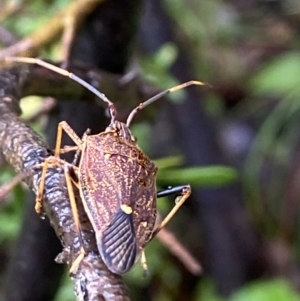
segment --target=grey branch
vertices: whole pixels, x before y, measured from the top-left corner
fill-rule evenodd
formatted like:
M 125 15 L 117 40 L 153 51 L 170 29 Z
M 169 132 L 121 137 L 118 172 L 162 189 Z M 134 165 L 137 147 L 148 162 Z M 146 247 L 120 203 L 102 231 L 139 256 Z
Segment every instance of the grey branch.
M 18 104 L 22 84 L 26 76 L 13 68 L 9 70 L 3 70 L 0 75 L 0 150 L 3 155 L 9 164 L 13 166 L 17 173 L 28 171 L 38 164 L 42 163 L 51 153 L 46 142 L 34 131 L 24 123 L 18 116 L 20 110 Z M 80 202 L 78 202 L 78 209 L 83 229 L 83 239 L 84 247 L 87 253 L 76 272 L 72 276 L 75 286 L 75 294 L 78 300 L 93 301 L 102 301 L 129 300 L 127 289 L 124 284 L 121 277 L 110 272 L 106 267 L 98 253 L 91 225 L 86 217 Z M 48 170 L 46 177 L 44 194 L 43 198 L 44 211 L 62 244 L 63 251 L 58 258 L 59 261 L 70 264 L 75 260 L 79 245 L 78 236 L 73 219 L 63 172 L 62 168 L 56 167 Z M 24 180 L 32 190 L 36 193 L 41 177 L 41 170 L 38 170 Z

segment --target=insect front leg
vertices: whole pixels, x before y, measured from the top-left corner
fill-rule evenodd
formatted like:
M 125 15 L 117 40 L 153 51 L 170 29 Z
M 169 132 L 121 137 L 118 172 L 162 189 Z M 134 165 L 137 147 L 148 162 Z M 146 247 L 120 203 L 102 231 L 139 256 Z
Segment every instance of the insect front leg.
M 46 175 L 46 173 L 49 167 L 49 160 L 48 158 L 44 160 L 41 178 L 39 185 L 37 194 L 35 202 L 35 211 L 40 215 L 42 211 L 43 195 L 45 183 Z
M 180 196 L 177 197 L 175 201 L 175 205 L 172 209 L 159 225 L 156 228 L 153 232 L 152 236 L 151 240 L 152 239 L 157 235 L 160 230 L 166 226 L 166 225 L 172 218 L 183 204 L 190 195 L 191 193 L 191 189 L 190 185 L 183 185 L 181 186 L 171 187 L 167 189 L 157 193 L 157 198 L 161 197 L 180 193 Z
M 80 159 L 81 152 L 81 148 L 78 148 L 74 156 L 74 158 L 72 162 L 72 165 L 77 166 L 78 166 Z M 89 130 L 88 128 L 84 133 L 81 140 L 84 141 L 86 138 L 91 132 L 90 128 Z
M 55 159 L 52 157 L 48 158 L 44 161 L 43 166 L 41 178 L 36 199 L 35 209 L 38 214 L 41 214 L 42 208 L 42 204 L 43 200 L 42 199 L 44 190 L 47 168 L 48 170 L 50 163 L 53 167 L 53 165 L 59 166 L 59 165 L 63 166 L 67 163 L 63 161 L 59 158 L 60 153 L 65 153 L 71 151 L 76 151 L 81 150 L 82 146 L 82 141 L 70 126 L 67 122 L 63 121 L 58 124 L 56 143 L 54 155 Z M 72 146 L 65 149 L 61 149 L 62 135 L 64 130 L 68 136 L 73 140 L 76 146 Z
M 56 140 L 55 153 L 54 155 L 58 158 L 60 154 L 63 153 L 70 151 L 80 149 L 81 151 L 83 142 L 79 137 L 66 121 L 63 121 L 58 124 L 57 136 Z M 68 150 L 61 149 L 62 138 L 63 130 L 64 130 L 67 135 L 71 138 L 76 145 L 75 147 L 72 147 Z
M 66 162 L 60 159 L 53 156 L 46 158 L 44 162 L 40 164 L 39 163 L 39 167 L 42 167 L 42 171 L 41 178 L 38 189 L 35 202 L 35 210 L 37 213 L 37 214 L 41 215 L 42 211 L 43 198 L 44 190 L 45 185 L 46 175 L 48 168 L 54 167 L 65 166 L 63 165 L 67 163 Z

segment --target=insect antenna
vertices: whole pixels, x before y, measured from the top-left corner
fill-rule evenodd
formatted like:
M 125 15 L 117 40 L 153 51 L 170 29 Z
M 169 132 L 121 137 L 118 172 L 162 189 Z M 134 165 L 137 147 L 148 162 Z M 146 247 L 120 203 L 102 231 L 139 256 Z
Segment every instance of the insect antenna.
M 137 112 L 141 110 L 147 106 L 151 104 L 157 100 L 168 94 L 185 88 L 192 85 L 206 85 L 208 84 L 200 81 L 196 81 L 192 80 L 178 85 L 163 91 L 152 97 L 144 102 L 139 104 L 137 107 L 132 110 L 127 119 L 126 124 L 129 127 L 134 117 L 137 113 Z
M 37 58 L 23 57 L 7 57 L 4 61 L 11 62 L 18 62 L 22 63 L 35 64 L 46 68 L 52 71 L 67 77 L 75 81 L 86 88 L 95 95 L 103 101 L 108 104 L 108 106 L 110 113 L 111 118 L 111 122 L 112 124 L 115 120 L 117 113 L 114 103 L 109 100 L 106 96 L 91 85 L 73 73 L 61 68 L 46 62 L 42 60 Z

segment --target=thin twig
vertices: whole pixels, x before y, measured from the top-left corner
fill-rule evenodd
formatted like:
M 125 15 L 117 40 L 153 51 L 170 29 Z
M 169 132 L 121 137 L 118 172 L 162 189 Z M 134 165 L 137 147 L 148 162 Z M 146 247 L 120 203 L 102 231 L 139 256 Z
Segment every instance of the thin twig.
M 98 5 L 105 0 L 78 0 L 73 2 L 62 12 L 58 13 L 54 16 L 48 21 L 46 26 L 42 26 L 40 29 L 13 45 L 7 48 L 0 51 L 0 60 L 8 56 L 24 55 L 28 55 L 32 56 L 36 55 L 38 49 L 39 49 L 51 42 L 57 36 L 63 31 L 65 25 L 65 20 L 71 18 L 76 20 L 76 26 L 80 26 L 79 25 L 89 13 L 93 11 L 97 5 Z
M 18 3 L 14 3 L 8 4 L 3 7 L 1 3 L 0 6 L 0 10 L 1 8 L 0 17 L 0 22 L 1 22 L 6 19 L 13 15 L 17 12 L 23 7 L 24 3 L 25 2 L 20 2 Z
M 161 241 L 161 243 L 165 245 L 174 256 L 178 258 L 187 269 L 189 271 L 194 275 L 199 276 L 202 272 L 202 268 L 200 264 L 182 244 L 176 237 L 172 232 L 165 228 L 164 228 L 157 234 L 157 238 Z

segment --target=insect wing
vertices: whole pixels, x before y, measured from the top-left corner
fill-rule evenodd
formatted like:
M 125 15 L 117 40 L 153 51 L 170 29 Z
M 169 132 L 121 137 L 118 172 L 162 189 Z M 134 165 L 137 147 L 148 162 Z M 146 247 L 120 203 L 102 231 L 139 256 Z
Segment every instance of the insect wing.
M 101 255 L 108 268 L 112 271 L 119 274 L 126 273 L 134 263 L 137 256 L 137 247 L 133 221 L 133 216 L 132 212 L 126 213 L 121 208 L 121 204 L 127 204 L 129 209 L 132 195 L 131 187 L 135 177 L 126 174 L 126 168 L 127 158 L 119 155 L 118 151 L 114 151 L 110 148 L 116 142 L 114 137 L 108 137 L 109 139 L 97 136 L 88 136 L 89 141 L 85 145 L 79 168 L 80 172 L 80 191 L 85 210 L 94 229 L 96 236 L 98 248 Z M 132 175 L 137 173 L 133 171 Z
M 102 147 L 106 152 L 111 154 L 108 160 L 110 161 L 115 170 L 114 177 L 121 196 L 120 199 L 120 206 L 128 206 L 132 212 L 132 218 L 137 246 L 137 252 L 140 253 L 150 239 L 152 234 L 156 219 L 157 212 L 156 209 L 156 176 L 157 168 L 153 162 L 146 156 L 134 142 L 121 136 L 107 136 L 109 143 Z M 124 135 L 127 137 L 130 135 Z
M 110 225 L 108 227 L 102 234 L 99 239 L 102 241 L 100 251 L 102 257 L 107 266 L 111 268 L 113 272 L 120 274 L 127 272 L 132 266 L 135 262 L 136 256 L 137 255 L 136 244 L 132 220 L 132 214 L 126 214 L 124 211 L 120 210 L 113 218 Z

